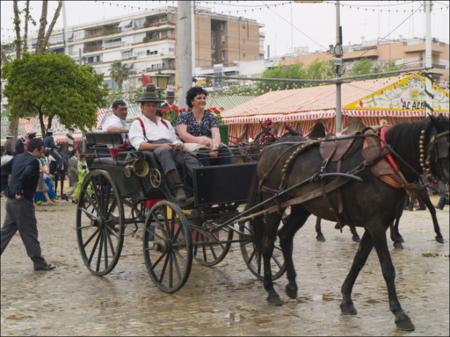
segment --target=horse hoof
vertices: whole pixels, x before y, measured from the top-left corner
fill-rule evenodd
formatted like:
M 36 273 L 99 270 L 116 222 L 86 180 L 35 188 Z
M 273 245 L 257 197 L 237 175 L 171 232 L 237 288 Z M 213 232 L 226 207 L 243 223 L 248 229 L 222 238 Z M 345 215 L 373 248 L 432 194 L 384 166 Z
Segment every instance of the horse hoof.
M 285 291 L 288 297 L 292 299 L 296 299 L 297 298 L 298 290 L 296 286 L 290 286 L 289 284 L 285 286 Z
M 270 305 L 275 306 L 282 306 L 283 304 L 283 302 L 279 296 L 280 295 L 274 294 L 268 296 L 267 301 L 268 301 Z
M 352 241 L 359 243 L 360 241 L 360 237 L 356 235 L 353 235 L 352 237 Z
M 437 242 L 442 243 L 444 243 L 444 240 L 442 236 L 436 236 L 435 238 Z
M 405 242 L 402 236 L 399 236 L 398 238 L 398 242 L 404 243 Z
M 321 242 L 325 242 L 326 241 L 325 237 L 321 234 L 320 234 L 316 236 L 317 241 Z
M 357 313 L 356 309 L 351 301 L 351 303 L 344 303 L 344 302 L 340 304 L 341 312 L 344 315 L 356 315 Z
M 402 313 L 397 317 L 395 321 L 397 328 L 403 331 L 414 331 L 415 329 L 415 328 L 409 317 L 406 314 Z
M 401 242 L 394 242 L 394 248 L 399 249 L 403 249 L 403 246 Z

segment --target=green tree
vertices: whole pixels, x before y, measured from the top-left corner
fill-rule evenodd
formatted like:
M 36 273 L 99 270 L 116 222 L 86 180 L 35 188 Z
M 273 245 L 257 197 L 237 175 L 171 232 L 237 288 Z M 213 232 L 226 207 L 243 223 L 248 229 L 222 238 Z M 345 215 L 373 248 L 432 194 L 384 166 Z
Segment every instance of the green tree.
M 352 76 L 359 75 L 363 75 L 373 73 L 374 67 L 374 62 L 369 59 L 362 59 L 354 62 L 351 70 L 351 74 Z
M 78 65 L 68 55 L 48 53 L 39 55 L 24 54 L 22 58 L 7 63 L 2 70 L 2 77 L 8 81 L 3 91 L 8 100 L 10 114 L 12 118 L 31 117 L 39 116 L 42 135 L 51 127 L 55 115 L 66 128 L 78 128 L 85 130 L 95 125 L 97 116 L 97 107 L 104 106 L 107 90 L 103 83 L 103 75 L 95 73 L 92 67 Z M 47 117 L 47 126 L 44 122 L 44 117 Z
M 307 66 L 307 79 L 321 80 L 334 78 L 333 77 L 335 76 L 334 71 L 334 61 L 321 61 L 317 59 Z
M 28 27 L 30 21 L 33 25 L 37 25 L 30 13 L 30 0 L 25 0 L 25 8 L 21 11 L 19 8 L 19 0 L 13 0 L 13 18 L 14 28 L 16 35 L 15 41 L 14 41 L 16 52 L 15 58 L 20 59 L 23 54 L 27 52 L 28 38 Z M 39 31 L 35 53 L 37 54 L 41 54 L 45 52 L 48 46 L 49 38 L 58 19 L 59 18 L 62 6 L 62 0 L 58 0 L 58 5 L 54 13 L 50 24 L 47 29 L 48 0 L 43 0 L 39 27 Z M 9 132 L 13 139 L 13 144 L 17 138 L 19 120 L 12 115 L 9 115 Z M 2 48 L 2 68 L 9 60 Z M 23 36 L 21 36 L 21 21 L 20 14 L 24 12 L 24 21 Z
M 277 78 L 300 79 L 307 79 L 307 70 L 305 70 L 302 64 L 292 64 L 294 65 L 281 66 L 277 66 L 266 69 L 262 75 L 263 78 Z M 257 85 L 259 92 L 266 92 L 272 90 L 281 90 L 285 89 L 296 88 L 304 86 L 303 84 L 285 82 L 281 81 L 260 81 Z
M 112 80 L 117 83 L 120 91 L 122 90 L 122 86 L 124 81 L 128 79 L 130 69 L 130 65 L 122 64 L 121 61 L 116 61 L 112 63 L 110 70 L 110 75 Z

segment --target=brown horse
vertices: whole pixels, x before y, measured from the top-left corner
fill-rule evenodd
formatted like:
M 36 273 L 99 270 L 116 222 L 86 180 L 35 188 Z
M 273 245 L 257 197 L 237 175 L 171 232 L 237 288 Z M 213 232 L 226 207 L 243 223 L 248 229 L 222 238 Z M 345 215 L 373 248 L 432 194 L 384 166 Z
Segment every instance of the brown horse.
M 410 331 L 414 330 L 414 326 L 402 308 L 398 299 L 395 286 L 395 271 L 388 248 L 386 237 L 386 231 L 404 205 L 406 194 L 404 189 L 392 187 L 381 180 L 372 169 L 373 165 L 386 164 L 385 153 L 376 146 L 377 152 L 371 157 L 366 156 L 371 148 L 362 150 L 365 140 L 371 138 L 377 142 L 379 138 L 373 135 L 362 137 L 353 136 L 354 141 L 341 162 L 340 169 L 336 162 L 329 162 L 323 159 L 320 153 L 321 142 L 312 141 L 306 146 L 301 144 L 294 148 L 292 144 L 276 143 L 264 149 L 257 166 L 257 174 L 248 203 L 249 208 L 277 194 L 277 201 L 266 211 L 265 215 L 255 218 L 251 223 L 256 249 L 262 254 L 264 262 L 264 287 L 268 294 L 267 300 L 273 305 L 279 305 L 283 303 L 273 286 L 270 260 L 273 252 L 275 238 L 278 233 L 286 264 L 288 283 L 285 289 L 288 297 L 297 298 L 296 274 L 292 260 L 293 240 L 295 233 L 300 229 L 311 214 L 332 221 L 337 221 L 364 228 L 364 232 L 351 268 L 341 288 L 342 297 L 341 310 L 343 314 L 355 315 L 356 311 L 351 296 L 353 286 L 372 249 L 376 250 L 388 291 L 390 309 L 395 317 L 395 322 L 398 328 Z M 394 156 L 404 180 L 406 187 L 411 187 L 423 173 L 433 176 L 446 183 L 449 179 L 449 119 L 441 116 L 437 118 L 431 117 L 419 123 L 407 123 L 395 125 L 387 131 L 384 150 L 388 149 L 390 154 Z M 288 220 L 278 232 L 280 221 L 284 209 L 291 205 L 291 213 Z M 337 171 L 351 174 L 356 178 L 336 176 Z M 339 203 L 343 203 L 343 212 L 337 213 Z M 285 191 L 283 196 L 279 196 L 281 190 Z M 335 176 L 329 176 L 334 172 Z

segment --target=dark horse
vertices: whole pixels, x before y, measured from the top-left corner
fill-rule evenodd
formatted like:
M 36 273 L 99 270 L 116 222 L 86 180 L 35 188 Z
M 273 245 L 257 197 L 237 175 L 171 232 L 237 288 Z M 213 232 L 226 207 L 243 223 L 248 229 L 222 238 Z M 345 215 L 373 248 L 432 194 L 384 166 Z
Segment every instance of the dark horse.
M 395 188 L 382 181 L 371 168 L 381 165 L 389 166 L 385 158 L 387 149 L 393 155 L 404 178 L 407 187 L 411 187 L 419 179 L 419 175 L 423 173 L 433 176 L 446 183 L 449 179 L 449 119 L 441 116 L 428 118 L 422 122 L 398 124 L 387 130 L 385 147 L 382 151 L 379 146 L 381 141 L 376 135 L 354 137 L 354 141 L 341 162 L 340 171 L 336 162 L 324 162 L 320 153 L 321 142 L 314 141 L 308 146 L 276 143 L 265 148 L 257 165 L 257 174 L 248 203 L 249 208 L 271 197 L 276 199 L 274 206 L 266 207 L 264 216 L 260 215 L 251 221 L 254 243 L 258 252 L 262 253 L 264 264 L 264 287 L 268 294 L 267 300 L 273 305 L 279 305 L 283 303 L 273 286 L 270 261 L 273 253 L 275 238 L 278 233 L 287 269 L 288 284 L 285 289 L 290 298 L 297 298 L 296 274 L 292 258 L 294 234 L 300 229 L 311 214 L 332 221 L 339 221 L 364 228 L 364 233 L 350 270 L 341 288 L 343 299 L 340 306 L 343 314 L 355 316 L 356 312 L 351 296 L 354 284 L 372 249 L 376 250 L 388 291 L 390 309 L 395 317 L 395 322 L 398 328 L 410 331 L 414 330 L 414 325 L 403 310 L 398 299 L 395 286 L 395 271 L 387 245 L 386 230 L 398 215 L 405 202 L 406 193 L 403 188 Z M 291 212 L 287 221 L 278 232 L 283 210 L 291 205 Z M 372 139 L 371 147 L 362 151 L 363 143 Z M 337 171 L 353 175 L 351 177 L 335 176 Z M 336 213 L 338 203 L 343 203 L 343 213 Z M 371 156 L 366 155 L 374 148 Z M 335 174 L 326 176 L 326 172 Z M 280 191 L 285 191 L 282 198 Z

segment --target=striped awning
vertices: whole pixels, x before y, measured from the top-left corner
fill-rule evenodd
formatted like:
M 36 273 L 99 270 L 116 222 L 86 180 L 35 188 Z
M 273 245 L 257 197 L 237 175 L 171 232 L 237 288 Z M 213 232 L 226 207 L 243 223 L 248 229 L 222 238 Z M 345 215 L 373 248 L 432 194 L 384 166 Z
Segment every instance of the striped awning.
M 289 122 L 311 120 L 316 120 L 321 119 L 332 118 L 336 115 L 334 110 L 318 110 L 320 111 L 300 112 L 296 113 L 278 114 L 270 114 L 247 116 L 237 117 L 223 118 L 225 124 L 249 124 L 262 122 L 270 118 L 274 122 Z

